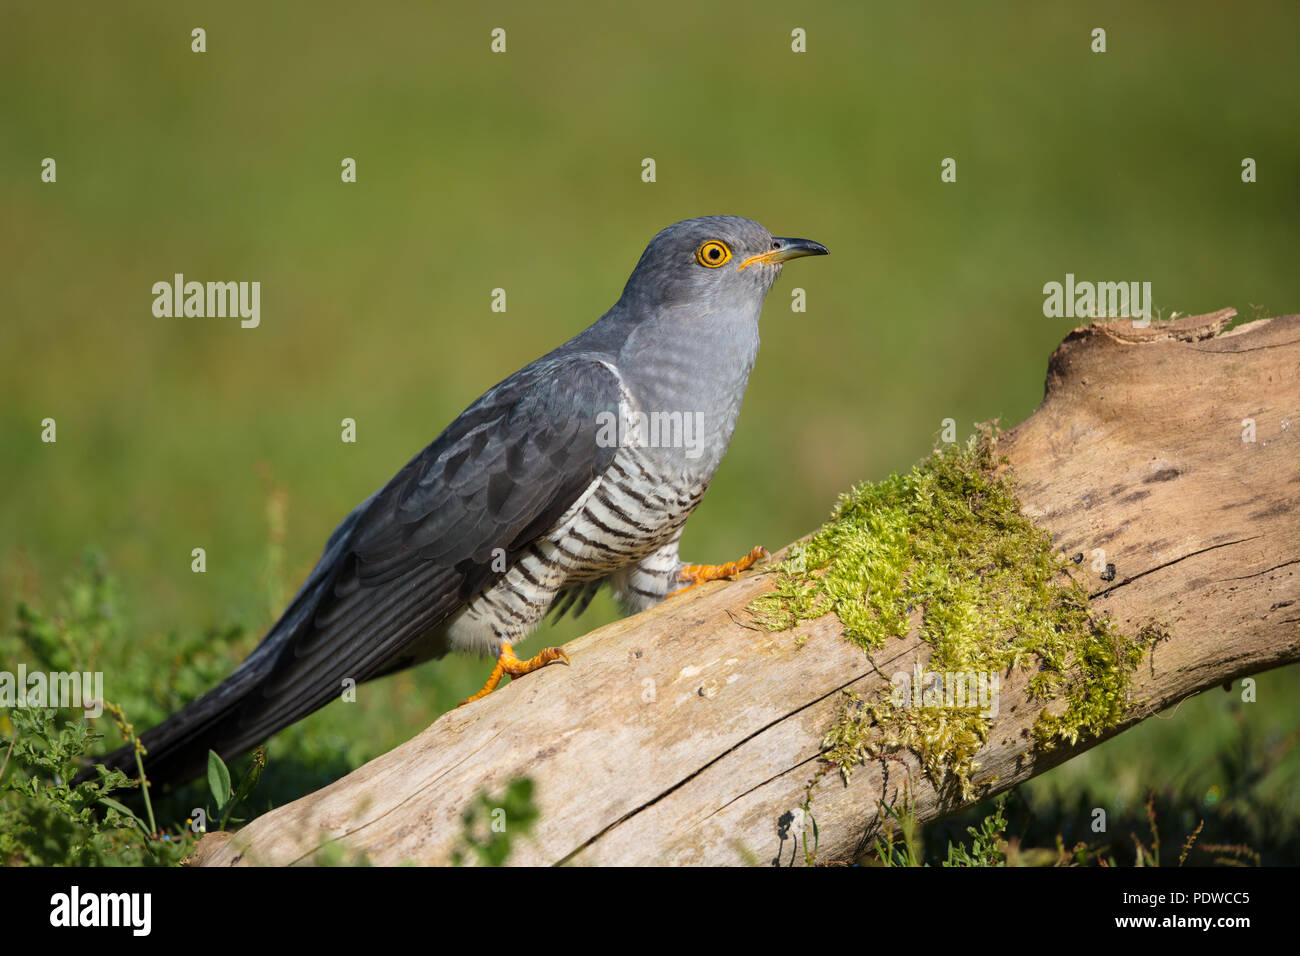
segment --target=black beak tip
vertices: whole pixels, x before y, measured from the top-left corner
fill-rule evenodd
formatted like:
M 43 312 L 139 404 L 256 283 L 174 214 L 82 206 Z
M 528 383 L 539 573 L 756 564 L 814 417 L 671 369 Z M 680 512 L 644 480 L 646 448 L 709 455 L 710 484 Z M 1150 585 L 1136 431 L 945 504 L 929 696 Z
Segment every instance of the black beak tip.
M 784 251 L 788 253 L 788 258 L 829 254 L 829 250 L 822 244 L 811 240 L 796 238 L 775 237 L 772 244 L 774 250 Z

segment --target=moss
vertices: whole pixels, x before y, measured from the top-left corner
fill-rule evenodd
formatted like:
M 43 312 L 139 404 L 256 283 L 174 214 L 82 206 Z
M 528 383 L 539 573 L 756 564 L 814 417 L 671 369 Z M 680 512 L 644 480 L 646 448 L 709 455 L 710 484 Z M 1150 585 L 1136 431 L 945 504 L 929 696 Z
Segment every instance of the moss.
M 759 622 L 776 631 L 831 612 L 837 615 L 847 637 L 870 654 L 892 637 L 903 637 L 915 630 L 931 649 L 927 673 L 985 675 L 992 687 L 1015 668 L 1037 670 L 1029 684 L 1032 699 L 1051 702 L 1034 727 L 1035 742 L 1046 750 L 1062 739 L 1074 744 L 1082 734 L 1099 735 L 1116 726 L 1127 711 L 1132 674 L 1153 637 L 1144 631 L 1135 641 L 1119 633 L 1108 619 L 1092 613 L 1087 593 L 1064 572 L 1064 560 L 1052 551 L 1049 535 L 1022 515 L 1009 470 L 996 456 L 996 434 L 988 428 L 963 445 L 940 448 L 909 472 L 858 486 L 838 501 L 830 520 L 776 566 L 777 587 L 750 606 Z M 865 759 L 901 749 L 913 750 L 936 785 L 954 787 L 963 799 L 972 799 L 975 756 L 986 741 L 993 715 L 979 706 L 930 706 L 908 706 L 894 687 L 866 700 L 846 692 L 838 717 L 826 735 L 827 758 L 848 778 L 852 767 Z

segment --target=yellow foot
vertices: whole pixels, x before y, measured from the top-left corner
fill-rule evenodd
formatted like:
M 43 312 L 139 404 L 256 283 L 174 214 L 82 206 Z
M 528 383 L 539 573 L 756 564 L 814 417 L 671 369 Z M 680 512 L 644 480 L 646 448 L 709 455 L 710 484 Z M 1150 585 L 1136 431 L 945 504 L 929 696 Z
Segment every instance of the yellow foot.
M 464 706 L 486 696 L 494 690 L 505 675 L 515 678 L 532 672 L 558 660 L 567 665 L 571 662 L 563 650 L 553 647 L 547 648 L 529 660 L 523 661 L 517 658 L 509 642 L 503 642 L 501 651 L 495 666 L 483 688 L 477 693 L 461 702 L 458 706 Z
M 732 577 L 752 567 L 759 560 L 770 555 L 763 546 L 756 546 L 744 558 L 720 565 L 686 565 L 679 573 L 680 580 L 690 582 L 687 586 L 672 592 L 669 597 L 678 595 L 701 583 Z

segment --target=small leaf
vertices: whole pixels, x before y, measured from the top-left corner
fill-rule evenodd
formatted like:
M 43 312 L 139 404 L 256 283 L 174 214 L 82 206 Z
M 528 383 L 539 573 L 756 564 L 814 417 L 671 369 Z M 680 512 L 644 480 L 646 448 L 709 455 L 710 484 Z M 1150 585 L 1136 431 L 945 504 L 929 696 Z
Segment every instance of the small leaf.
M 227 767 L 215 751 L 209 750 L 207 774 L 209 787 L 215 801 L 217 811 L 219 814 L 230 798 L 231 794 L 230 776 Z
M 107 797 L 100 797 L 98 801 L 123 815 L 133 822 L 143 832 L 147 833 L 147 829 L 144 824 L 137 816 L 137 815 L 126 806 L 113 798 Z

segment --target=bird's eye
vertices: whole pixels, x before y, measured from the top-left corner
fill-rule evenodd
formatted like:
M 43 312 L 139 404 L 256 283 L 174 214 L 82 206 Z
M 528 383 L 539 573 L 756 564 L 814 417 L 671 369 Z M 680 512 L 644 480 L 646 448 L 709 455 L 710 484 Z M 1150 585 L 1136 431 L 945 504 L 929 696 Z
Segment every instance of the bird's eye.
M 702 265 L 709 268 L 716 268 L 728 262 L 732 256 L 730 248 L 723 242 L 716 240 L 710 240 L 703 243 L 697 251 L 696 257 L 698 262 Z

